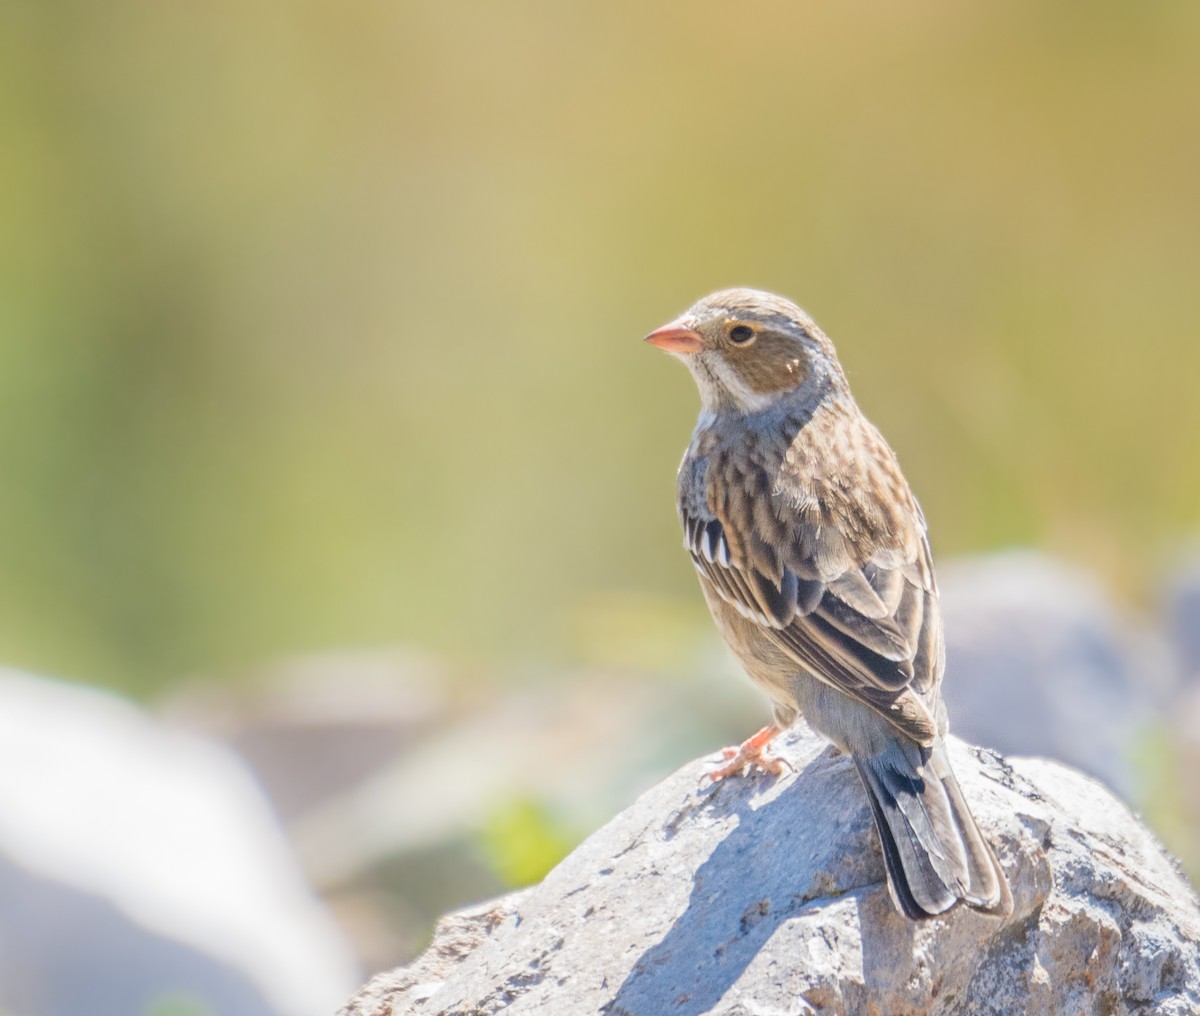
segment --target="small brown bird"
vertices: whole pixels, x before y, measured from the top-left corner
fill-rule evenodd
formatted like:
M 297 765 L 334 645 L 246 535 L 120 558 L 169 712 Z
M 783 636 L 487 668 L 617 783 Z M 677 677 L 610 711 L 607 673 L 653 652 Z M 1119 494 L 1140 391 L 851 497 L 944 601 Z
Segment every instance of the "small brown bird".
M 914 920 L 941 914 L 961 901 L 978 910 L 1007 914 L 1012 908 L 1011 894 L 996 855 L 981 835 L 949 765 L 944 740 L 948 722 L 940 690 L 945 657 L 938 597 L 925 521 L 889 446 L 856 405 L 832 343 L 802 309 L 786 299 L 761 291 L 734 288 L 708 296 L 645 340 L 679 357 L 693 373 L 702 399 L 699 420 L 677 476 L 678 511 L 706 601 L 723 636 L 750 676 L 768 692 L 775 721 L 727 755 L 715 781 L 754 765 L 778 774 L 781 762 L 763 753 L 771 738 L 802 714 L 810 726 L 852 757 L 869 799 L 882 846 L 892 898 L 900 911 Z

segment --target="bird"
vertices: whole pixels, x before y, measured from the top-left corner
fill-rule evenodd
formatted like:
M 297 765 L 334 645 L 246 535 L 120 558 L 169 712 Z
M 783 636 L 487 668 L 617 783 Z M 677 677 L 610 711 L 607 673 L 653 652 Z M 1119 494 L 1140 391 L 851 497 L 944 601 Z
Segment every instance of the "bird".
M 726 764 L 709 774 L 715 782 L 756 767 L 779 775 L 783 761 L 768 754 L 770 740 L 800 717 L 852 760 L 868 799 L 881 846 L 890 895 L 898 911 L 914 921 L 938 916 L 958 904 L 1004 917 L 1012 912 L 1011 890 L 994 850 L 981 833 L 950 766 L 946 745 L 948 719 L 941 693 L 945 656 L 938 592 L 925 519 L 889 445 L 859 409 L 832 342 L 805 311 L 786 298 L 760 290 L 737 288 L 715 292 L 645 338 L 688 366 L 700 392 L 700 413 L 677 476 L 677 505 L 686 547 L 717 627 L 740 664 L 771 699 L 773 721 L 736 749 L 725 749 Z

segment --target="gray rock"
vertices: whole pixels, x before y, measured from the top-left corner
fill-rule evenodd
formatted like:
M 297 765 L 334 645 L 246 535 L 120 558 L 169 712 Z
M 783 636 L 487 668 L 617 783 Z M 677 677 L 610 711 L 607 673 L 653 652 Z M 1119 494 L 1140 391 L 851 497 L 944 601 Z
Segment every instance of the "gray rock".
M 800 728 L 777 744 L 796 774 L 729 780 L 713 789 L 701 784 L 713 757 L 688 765 L 647 793 L 564 860 L 539 886 L 445 918 L 429 951 L 409 967 L 377 977 L 342 1010 L 343 1016 L 605 1013 L 609 1016 L 666 1016 L 670 1014 L 958 1014 L 1158 1013 L 1182 1016 L 1200 1011 L 1200 901 L 1170 859 L 1129 811 L 1096 782 L 1057 764 L 1035 759 L 1009 760 L 952 741 L 951 758 L 980 825 L 996 845 L 1012 886 L 1015 908 L 1011 919 L 992 918 L 961 908 L 941 919 L 915 924 L 896 914 L 886 891 L 882 861 L 866 803 L 850 760 L 829 754 L 822 740 Z

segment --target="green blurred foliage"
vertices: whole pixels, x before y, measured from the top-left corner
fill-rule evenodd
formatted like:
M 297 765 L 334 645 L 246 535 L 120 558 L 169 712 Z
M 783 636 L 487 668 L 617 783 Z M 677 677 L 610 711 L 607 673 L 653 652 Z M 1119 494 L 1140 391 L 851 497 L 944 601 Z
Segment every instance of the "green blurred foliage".
M 205 1000 L 194 995 L 182 993 L 174 993 L 158 998 L 146 1008 L 144 1016 L 215 1016 L 215 1012 Z
M 1200 293 L 1200 7 L 1190 2 L 817 4 L 464 2 L 229 2 L 13 0 L 0 12 L 0 660 L 144 692 L 193 671 L 218 672 L 283 651 L 403 640 L 465 655 L 573 657 L 591 651 L 580 613 L 631 591 L 703 616 L 672 515 L 673 473 L 696 411 L 690 379 L 639 338 L 708 290 L 736 283 L 777 289 L 803 302 L 837 341 L 861 402 L 897 447 L 943 554 L 1027 541 L 1075 558 L 1139 592 L 1156 552 L 1200 521 L 1197 457 Z
M 480 833 L 480 849 L 488 864 L 508 888 L 516 888 L 538 883 L 582 838 L 578 830 L 568 830 L 543 806 L 531 800 L 516 799 L 497 807 L 488 817 Z

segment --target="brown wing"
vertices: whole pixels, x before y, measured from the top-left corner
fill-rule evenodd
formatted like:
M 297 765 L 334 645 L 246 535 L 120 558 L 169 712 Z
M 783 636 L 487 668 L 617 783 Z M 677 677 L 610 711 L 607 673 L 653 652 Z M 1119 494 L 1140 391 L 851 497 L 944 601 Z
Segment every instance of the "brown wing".
M 700 574 L 723 599 L 808 672 L 873 709 L 915 740 L 929 744 L 937 733 L 933 707 L 943 665 L 940 612 L 924 520 L 888 448 L 869 423 L 859 417 L 861 433 L 850 433 L 858 441 L 839 456 L 810 446 L 813 439 L 802 430 L 774 470 L 744 453 L 714 448 L 706 468 L 704 505 L 698 498 L 680 503 L 686 544 Z

